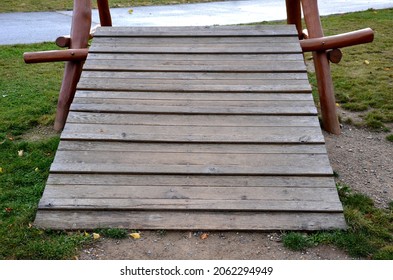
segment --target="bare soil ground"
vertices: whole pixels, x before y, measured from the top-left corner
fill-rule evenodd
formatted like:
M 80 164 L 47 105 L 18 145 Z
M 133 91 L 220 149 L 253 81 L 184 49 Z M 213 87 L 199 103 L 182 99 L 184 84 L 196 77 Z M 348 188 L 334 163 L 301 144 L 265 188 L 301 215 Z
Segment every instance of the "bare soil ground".
M 130 238 L 119 240 L 102 238 L 80 251 L 79 259 L 105 259 L 110 260 L 133 259 L 269 259 L 284 260 L 288 259 L 297 260 L 307 259 L 312 260 L 325 259 L 323 260 L 351 259 L 345 252 L 331 246 L 322 245 L 299 252 L 290 251 L 284 247 L 281 241 L 281 233 L 239 232 L 210 232 L 206 239 L 201 239 L 201 232 L 189 232 L 171 231 L 167 232 L 151 231 L 141 231 L 141 239 Z M 335 136 L 324 133 L 327 148 L 332 167 L 338 175 L 337 181 L 349 185 L 354 191 L 363 193 L 371 197 L 378 207 L 386 207 L 389 202 L 393 200 L 393 143 L 385 139 L 387 133 L 379 133 L 344 125 L 341 136 Z

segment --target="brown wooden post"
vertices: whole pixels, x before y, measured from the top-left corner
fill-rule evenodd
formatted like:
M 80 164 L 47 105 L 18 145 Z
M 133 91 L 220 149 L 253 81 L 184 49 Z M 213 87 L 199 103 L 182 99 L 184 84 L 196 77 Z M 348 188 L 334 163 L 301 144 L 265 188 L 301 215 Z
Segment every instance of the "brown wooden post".
M 331 77 L 329 61 L 327 56 L 326 51 L 313 51 L 313 56 L 320 100 L 323 128 L 328 132 L 338 135 L 341 133 L 340 127 L 336 111 L 336 104 L 335 99 L 332 79 Z M 317 0 L 301 0 L 304 16 L 310 39 L 315 38 L 319 38 L 324 36 L 320 19 L 318 8 Z
M 66 62 L 64 74 L 57 107 L 57 112 L 54 126 L 55 130 L 60 131 L 64 128 L 64 125 L 68 115 L 69 109 L 75 94 L 77 84 L 80 78 L 80 77 L 84 61 L 70 61 Z M 91 25 L 91 0 L 75 0 L 74 4 L 71 31 L 70 40 L 70 48 L 75 49 L 84 49 L 88 47 L 88 43 Z
M 97 0 L 97 4 L 99 13 L 100 21 L 101 26 L 112 26 L 112 21 L 109 7 L 108 0 Z
M 298 32 L 299 39 L 302 39 L 302 35 L 303 33 L 302 29 L 301 16 L 301 7 L 300 0 L 286 0 L 287 24 L 295 24 Z

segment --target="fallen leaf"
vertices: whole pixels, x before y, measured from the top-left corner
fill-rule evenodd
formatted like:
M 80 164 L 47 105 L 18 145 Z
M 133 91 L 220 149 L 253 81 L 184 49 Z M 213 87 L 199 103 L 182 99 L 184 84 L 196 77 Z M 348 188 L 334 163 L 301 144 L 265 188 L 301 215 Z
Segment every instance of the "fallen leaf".
M 11 141 L 14 141 L 14 138 L 13 137 L 9 137 L 7 138 Z
M 5 211 L 8 213 L 12 212 L 13 209 L 9 207 L 7 207 L 6 206 Z
M 131 237 L 135 239 L 140 239 L 141 237 L 139 233 L 131 233 L 130 236 Z
M 129 9 L 128 12 L 130 14 L 134 13 L 133 12 L 133 9 Z
M 37 166 L 34 171 L 37 172 L 39 172 L 39 168 Z
M 200 239 L 204 240 L 208 238 L 209 234 L 208 233 L 204 233 L 200 235 Z
M 28 228 L 32 228 L 33 225 L 30 223 L 28 224 Z
M 366 60 L 363 62 L 367 65 L 369 65 L 371 63 L 367 60 Z
M 100 235 L 97 233 L 93 233 L 92 236 L 93 234 L 93 239 L 96 240 L 100 238 Z
M 336 103 L 336 107 L 340 107 L 340 104 L 338 103 Z
M 89 237 L 91 235 L 85 231 L 84 234 L 85 237 Z
M 4 169 L 0 167 L 0 173 L 3 173 L 4 171 Z
M 24 155 L 24 151 L 23 150 L 19 150 L 18 152 L 18 156 L 21 157 Z

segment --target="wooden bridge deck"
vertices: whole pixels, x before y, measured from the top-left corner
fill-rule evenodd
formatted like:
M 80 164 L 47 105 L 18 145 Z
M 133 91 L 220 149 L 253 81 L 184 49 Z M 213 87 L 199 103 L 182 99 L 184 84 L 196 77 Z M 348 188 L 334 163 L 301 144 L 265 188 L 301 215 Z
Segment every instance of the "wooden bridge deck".
M 229 27 L 100 28 L 95 35 L 61 140 L 37 214 L 35 223 L 37 227 L 60 229 L 90 229 L 108 227 L 122 227 L 136 229 L 275 230 L 319 230 L 345 227 L 342 205 L 339 200 L 312 96 L 301 49 L 294 26 L 234 26 Z

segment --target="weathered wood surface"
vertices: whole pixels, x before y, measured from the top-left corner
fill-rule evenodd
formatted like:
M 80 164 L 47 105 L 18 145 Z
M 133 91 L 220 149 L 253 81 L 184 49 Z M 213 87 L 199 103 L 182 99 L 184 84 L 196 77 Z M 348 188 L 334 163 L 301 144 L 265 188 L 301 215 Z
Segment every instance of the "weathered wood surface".
M 189 229 L 230 230 L 263 230 L 267 231 L 276 230 L 316 230 L 325 229 L 330 230 L 345 226 L 342 213 L 319 213 L 273 212 L 249 211 L 245 212 L 229 211 L 216 212 L 206 211 L 199 212 L 195 211 L 99 211 L 68 210 L 64 211 L 55 210 L 53 211 L 38 211 L 36 219 L 48 228 L 57 229 L 84 229 L 107 228 L 113 227 L 117 228 L 144 229 L 191 230 Z
M 123 227 L 136 229 L 276 230 L 309 230 L 345 228 L 341 204 L 338 197 L 311 93 L 296 31 L 294 26 L 242 27 L 103 28 L 97 29 L 78 87 L 39 208 L 35 223 L 39 227 L 61 229 L 90 229 L 106 227 Z

